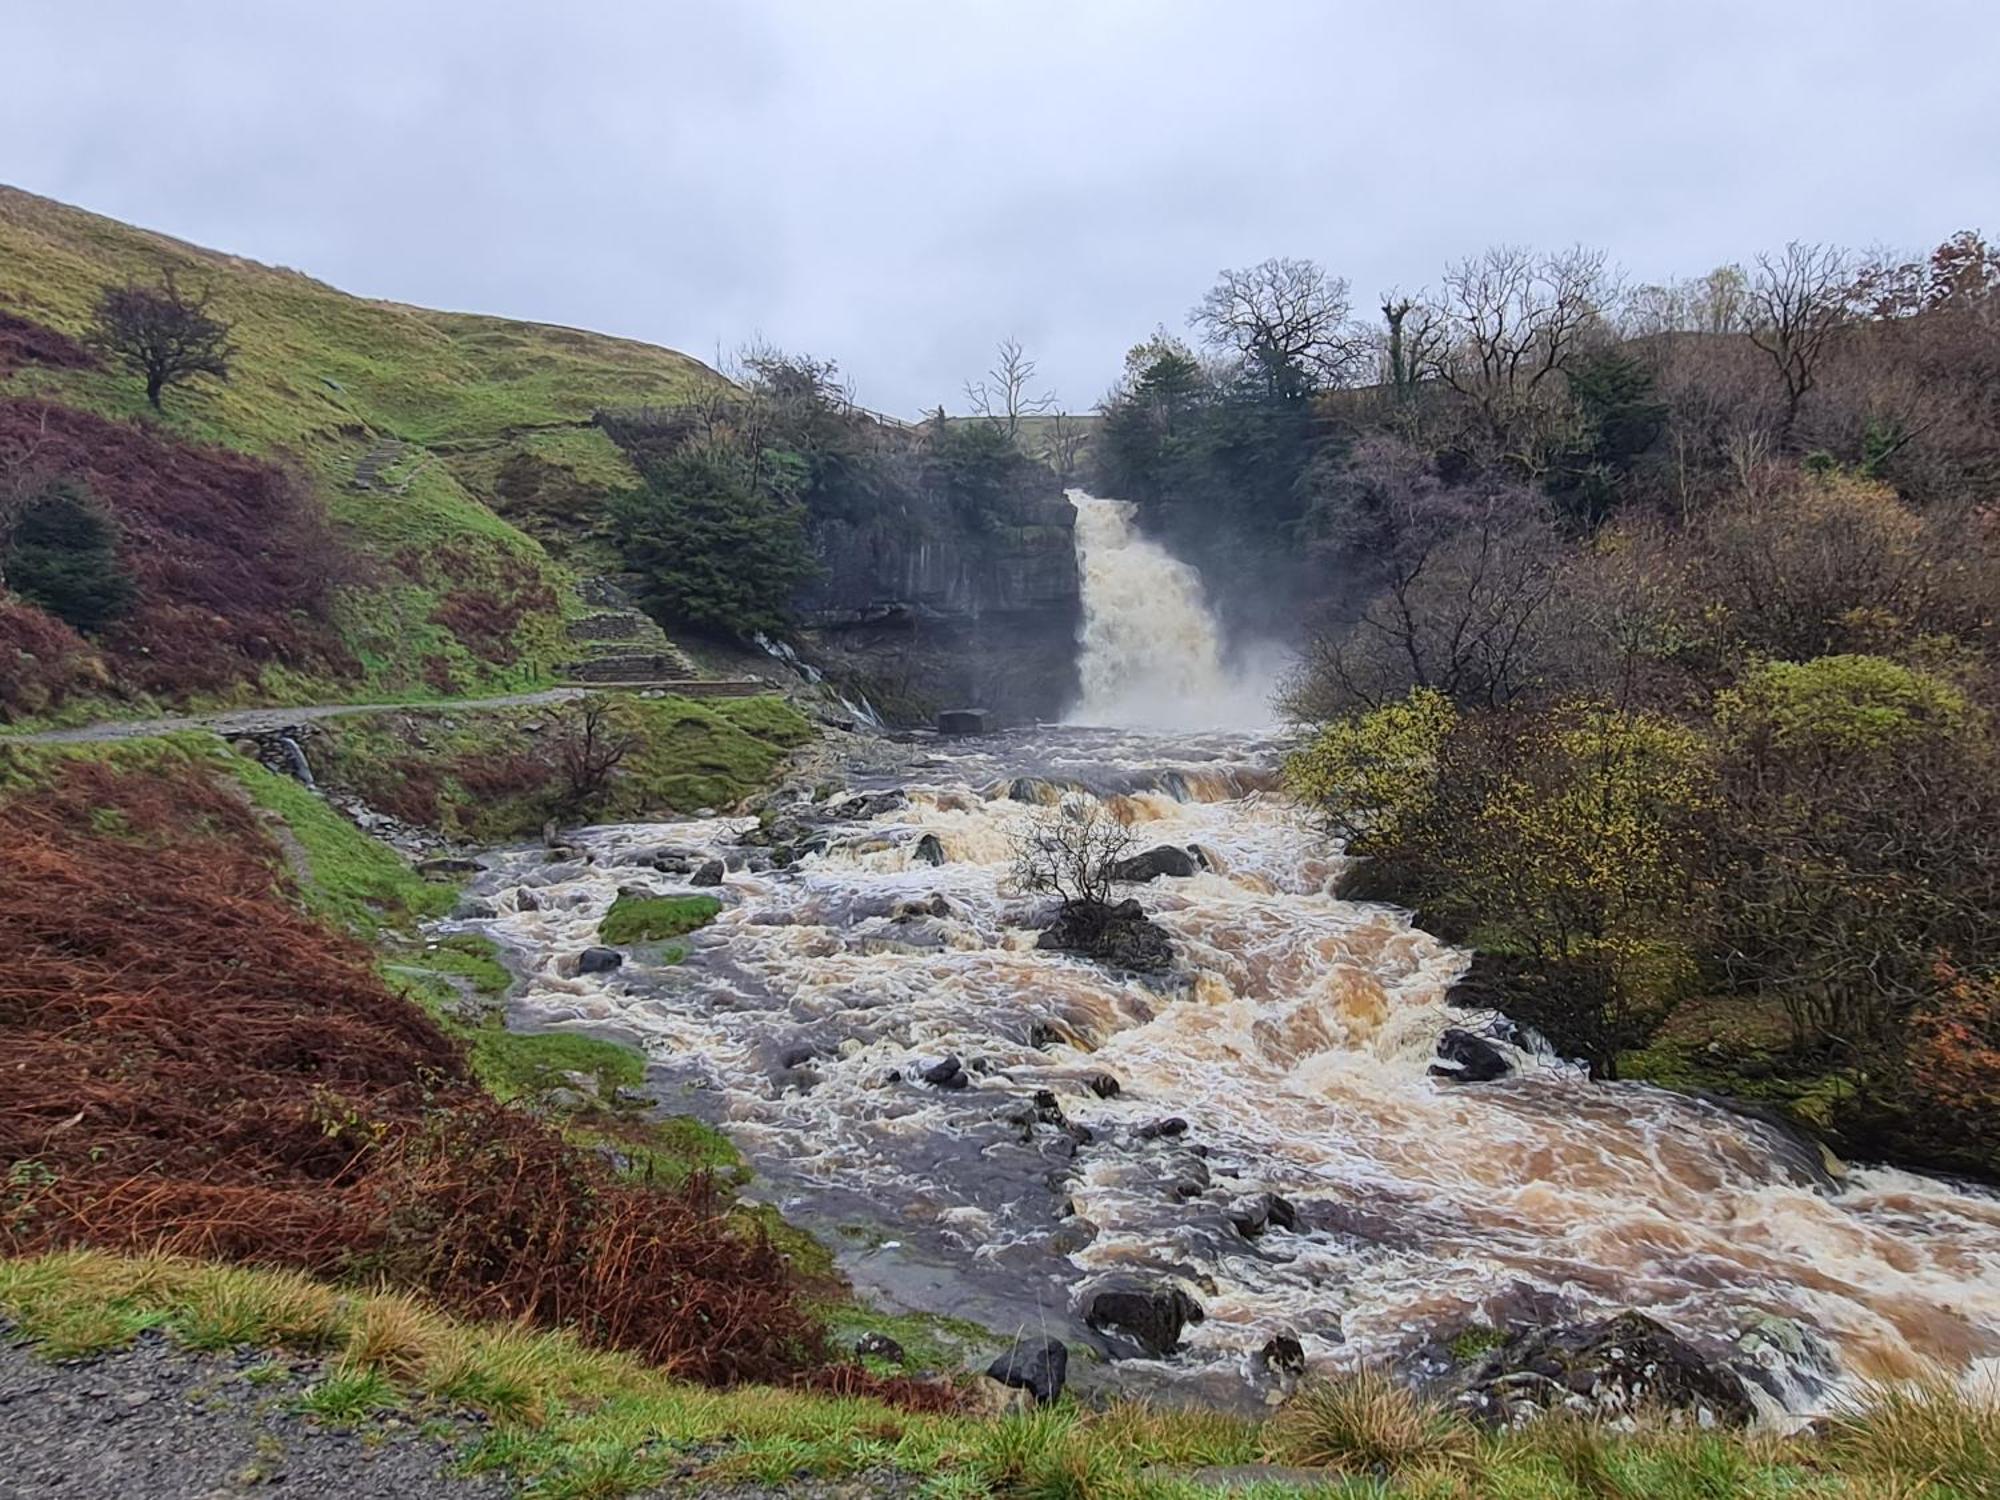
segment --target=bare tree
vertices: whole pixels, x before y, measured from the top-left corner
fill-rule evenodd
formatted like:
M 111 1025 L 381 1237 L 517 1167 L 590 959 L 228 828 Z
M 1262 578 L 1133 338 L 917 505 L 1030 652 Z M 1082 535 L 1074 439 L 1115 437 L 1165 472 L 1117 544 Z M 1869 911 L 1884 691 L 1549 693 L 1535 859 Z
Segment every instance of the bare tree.
M 1018 437 L 1021 418 L 1046 413 L 1056 405 L 1054 391 L 1031 392 L 1037 367 L 1017 338 L 1008 337 L 997 346 L 995 366 L 988 371 L 984 379 L 966 384 L 966 393 L 974 413 L 1002 425 L 1010 438 Z
M 1435 308 L 1420 299 L 1390 291 L 1382 297 L 1381 308 L 1384 324 L 1382 359 L 1384 378 L 1398 400 L 1408 400 L 1428 371 L 1433 370 L 1445 343 L 1447 329 Z
M 1072 905 L 1107 907 L 1117 881 L 1113 870 L 1133 845 L 1130 833 L 1095 799 L 1073 795 L 1036 815 L 1014 838 L 1014 879 L 1022 890 L 1053 892 Z
M 638 747 L 637 737 L 614 729 L 603 701 L 591 697 L 564 719 L 554 749 L 561 780 L 557 798 L 558 808 L 564 817 L 580 817 L 602 800 L 624 760 Z
M 97 344 L 145 379 L 148 402 L 157 410 L 166 387 L 204 374 L 227 382 L 236 349 L 230 341 L 231 325 L 209 312 L 213 292 L 205 291 L 195 298 L 179 291 L 172 271 L 166 271 L 158 287 L 148 288 L 132 284 L 103 290 L 95 314 Z
M 1188 320 L 1211 348 L 1229 351 L 1247 361 L 1261 362 L 1268 368 L 1290 366 L 1309 373 L 1322 384 L 1335 385 L 1349 381 L 1366 369 L 1367 340 L 1350 322 L 1349 286 L 1344 278 L 1330 277 L 1314 260 L 1273 257 L 1249 268 L 1222 271 L 1216 283 L 1191 312 Z
M 1546 255 L 1503 244 L 1447 267 L 1435 309 L 1445 332 L 1434 357 L 1432 373 L 1471 404 L 1494 442 L 1532 473 L 1538 468 L 1534 447 L 1563 383 L 1552 378 L 1565 371 L 1600 325 L 1614 291 L 1603 252 L 1581 247 Z
M 1834 333 L 1855 319 L 1858 292 L 1856 270 L 1849 255 L 1838 247 L 1793 241 L 1779 254 L 1760 254 L 1744 294 L 1741 325 L 1754 346 L 1766 354 L 1778 374 L 1786 398 L 1782 432 L 1789 439 L 1805 396 L 1816 386 Z
M 1083 448 L 1088 438 L 1078 418 L 1060 410 L 1054 414 L 1045 432 L 1043 440 L 1043 455 L 1046 462 L 1064 479 L 1069 479 L 1077 473 Z

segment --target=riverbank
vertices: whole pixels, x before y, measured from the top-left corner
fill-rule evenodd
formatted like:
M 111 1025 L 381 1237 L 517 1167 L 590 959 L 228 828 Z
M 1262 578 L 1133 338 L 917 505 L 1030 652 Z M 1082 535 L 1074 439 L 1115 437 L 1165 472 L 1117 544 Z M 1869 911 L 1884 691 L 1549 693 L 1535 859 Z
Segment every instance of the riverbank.
M 1830 1422 L 1820 1436 L 1786 1439 L 1646 1426 L 1624 1431 L 1554 1419 L 1515 1433 L 1484 1433 L 1370 1383 L 1326 1386 L 1272 1423 L 1124 1405 L 1089 1412 L 1069 1402 L 1030 1414 L 921 1416 L 863 1400 L 749 1389 L 719 1393 L 686 1386 L 621 1356 L 588 1353 L 563 1337 L 456 1322 L 391 1294 L 345 1294 L 281 1274 L 96 1256 L 0 1263 L 0 1313 L 14 1323 L 14 1347 L 0 1349 L 0 1473 L 37 1482 L 36 1494 L 174 1500 L 249 1486 L 315 1484 L 360 1497 L 591 1496 L 926 1495 L 1158 1500 L 1324 1495 L 1682 1500 L 1872 1497 L 1931 1500 L 1990 1495 L 2000 1483 L 2000 1419 L 1953 1397 L 1889 1398 Z

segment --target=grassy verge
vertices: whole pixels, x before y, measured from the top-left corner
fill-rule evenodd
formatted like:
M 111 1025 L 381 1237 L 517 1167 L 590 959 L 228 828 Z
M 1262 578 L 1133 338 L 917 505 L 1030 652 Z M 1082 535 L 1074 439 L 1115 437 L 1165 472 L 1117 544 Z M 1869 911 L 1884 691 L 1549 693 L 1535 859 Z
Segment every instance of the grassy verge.
M 572 710 L 547 706 L 469 708 L 444 705 L 329 720 L 314 738 L 313 755 L 322 780 L 408 822 L 473 842 L 492 843 L 534 834 L 563 808 L 562 745 L 574 731 Z M 650 816 L 731 807 L 765 786 L 790 753 L 816 733 L 807 719 L 779 697 L 707 701 L 614 694 L 599 699 L 608 709 L 605 733 L 628 740 L 631 748 L 589 814 L 597 821 L 628 821 Z
M 407 1421 L 449 1407 L 481 1412 L 491 1426 L 462 1456 L 468 1471 L 502 1471 L 543 1499 L 627 1494 L 682 1478 L 781 1484 L 800 1477 L 917 1476 L 927 1497 L 1009 1496 L 1027 1500 L 1183 1500 L 1229 1493 L 1269 1500 L 1308 1493 L 1463 1500 L 1796 1500 L 1826 1497 L 1974 1500 L 2000 1491 L 2000 1417 L 1939 1391 L 1884 1394 L 1830 1422 L 1824 1438 L 1796 1439 L 1645 1427 L 1626 1432 L 1559 1418 L 1508 1434 L 1479 1434 L 1385 1381 L 1367 1378 L 1311 1385 L 1268 1424 L 1213 1413 L 1164 1411 L 1128 1403 L 1092 1412 L 1066 1401 L 1044 1411 L 1000 1417 L 915 1415 L 872 1401 L 748 1387 L 722 1391 L 687 1384 L 623 1355 L 587 1350 L 565 1335 L 450 1320 L 399 1294 L 344 1294 L 295 1274 L 69 1252 L 0 1263 L 0 1308 L 51 1357 L 76 1358 L 118 1347 L 152 1327 L 195 1349 L 264 1348 L 324 1360 L 307 1405 L 335 1424 L 390 1412 Z M 1202 1480 L 1201 1470 L 1272 1461 L 1313 1469 L 1229 1490 Z

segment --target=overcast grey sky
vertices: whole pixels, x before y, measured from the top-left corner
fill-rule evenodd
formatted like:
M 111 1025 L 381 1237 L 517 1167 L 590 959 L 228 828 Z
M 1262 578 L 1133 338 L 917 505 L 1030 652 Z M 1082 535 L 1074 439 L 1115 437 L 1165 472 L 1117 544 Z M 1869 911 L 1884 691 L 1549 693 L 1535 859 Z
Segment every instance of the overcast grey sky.
M 1600 245 L 1638 279 L 1698 271 L 1793 237 L 1918 247 L 1968 225 L 2000 231 L 2000 0 L 1369 0 L 565 0 L 0 0 L 0 180 L 213 246 L 303 269 L 355 293 L 602 329 L 713 356 L 754 337 L 840 359 L 867 404 L 907 414 L 942 400 L 955 408 L 998 337 L 1019 334 L 1069 407 L 1089 407 L 1117 374 L 1124 348 L 1163 321 L 1176 327 L 1219 268 L 1278 254 L 1309 256 L 1351 279 L 1359 302 L 1434 278 L 1442 261 L 1495 241 Z

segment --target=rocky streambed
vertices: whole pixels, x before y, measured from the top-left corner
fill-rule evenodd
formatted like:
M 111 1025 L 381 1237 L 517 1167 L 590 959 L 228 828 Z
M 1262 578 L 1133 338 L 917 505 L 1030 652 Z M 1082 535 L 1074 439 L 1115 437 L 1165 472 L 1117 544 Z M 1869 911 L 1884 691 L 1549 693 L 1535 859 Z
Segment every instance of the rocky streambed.
M 1273 745 L 1252 737 L 1043 730 L 908 748 L 857 739 L 835 782 L 781 796 L 765 816 L 585 829 L 569 851 L 507 850 L 488 860 L 464 923 L 506 946 L 526 977 L 514 1022 L 611 1034 L 645 1049 L 656 1098 L 726 1129 L 785 1216 L 817 1232 L 864 1295 L 1076 1350 L 1071 1376 L 1230 1405 L 1274 1398 L 1305 1368 L 1380 1365 L 1452 1383 L 1489 1414 L 1588 1397 L 1600 1403 L 1679 1370 L 1684 1403 L 1716 1417 L 1813 1413 L 1855 1380 L 1933 1373 L 1974 1380 L 2000 1352 L 2000 1201 L 1903 1172 L 1857 1169 L 1837 1181 L 1771 1126 L 1646 1086 L 1592 1082 L 1496 1017 L 1450 1003 L 1468 956 L 1412 928 L 1405 913 L 1332 895 L 1340 860 L 1272 789 Z M 1146 865 L 1127 872 L 1124 946 L 1061 937 L 1055 900 L 1015 888 L 1013 858 L 1023 827 L 1068 795 L 1125 825 Z M 686 937 L 580 962 L 619 892 L 673 895 L 699 883 L 723 904 L 716 922 Z

